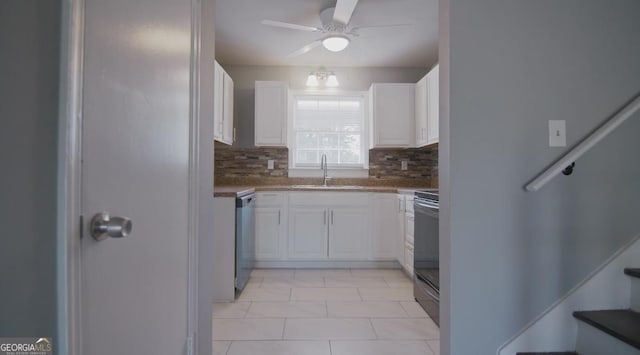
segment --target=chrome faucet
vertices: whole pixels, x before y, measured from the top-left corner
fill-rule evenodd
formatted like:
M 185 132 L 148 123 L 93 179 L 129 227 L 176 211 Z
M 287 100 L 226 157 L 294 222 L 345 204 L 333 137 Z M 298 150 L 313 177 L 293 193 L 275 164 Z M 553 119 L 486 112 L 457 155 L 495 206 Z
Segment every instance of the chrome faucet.
M 323 153 L 321 159 L 321 167 L 320 167 L 323 171 L 323 186 L 328 186 L 327 183 L 328 179 L 330 179 L 327 175 L 328 165 L 326 153 Z

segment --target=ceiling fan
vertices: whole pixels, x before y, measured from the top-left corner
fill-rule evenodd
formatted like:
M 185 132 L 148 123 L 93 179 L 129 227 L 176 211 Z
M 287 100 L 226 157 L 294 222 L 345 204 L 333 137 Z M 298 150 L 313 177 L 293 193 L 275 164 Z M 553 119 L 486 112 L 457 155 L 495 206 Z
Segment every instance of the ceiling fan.
M 356 27 L 350 26 L 350 21 L 357 4 L 359 0 L 337 0 L 336 6 L 325 9 L 320 13 L 320 19 L 323 27 L 316 27 L 271 20 L 263 20 L 260 22 L 264 25 L 302 31 L 315 32 L 323 34 L 324 36 L 314 41 L 291 53 L 286 57 L 292 57 L 304 54 L 321 45 L 328 50 L 334 52 L 338 52 L 344 50 L 349 44 L 351 39 L 360 35 L 359 31 L 364 29 L 390 27 L 409 26 L 411 24 L 398 24 L 371 26 L 362 26 Z

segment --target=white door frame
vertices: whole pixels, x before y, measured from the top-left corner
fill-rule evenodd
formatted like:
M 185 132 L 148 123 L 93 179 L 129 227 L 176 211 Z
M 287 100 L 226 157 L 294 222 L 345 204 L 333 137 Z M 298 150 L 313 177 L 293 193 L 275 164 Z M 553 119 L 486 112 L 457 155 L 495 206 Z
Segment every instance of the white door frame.
M 82 337 L 81 314 L 81 242 L 82 224 L 80 218 L 81 208 L 82 105 L 83 81 L 85 0 L 68 0 L 62 2 L 61 17 L 62 17 L 61 46 L 59 120 L 58 131 L 57 213 L 56 246 L 57 264 L 56 268 L 57 286 L 57 332 L 54 344 L 57 354 L 82 355 L 81 342 Z M 189 270 L 188 291 L 189 295 L 188 314 L 188 331 L 189 337 L 187 347 L 193 349 L 192 355 L 196 353 L 194 337 L 197 329 L 198 285 L 198 265 L 197 254 L 199 214 L 198 193 L 200 157 L 199 141 L 200 111 L 200 47 L 201 43 L 200 0 L 191 0 L 192 24 L 190 90 L 190 132 L 188 226 Z

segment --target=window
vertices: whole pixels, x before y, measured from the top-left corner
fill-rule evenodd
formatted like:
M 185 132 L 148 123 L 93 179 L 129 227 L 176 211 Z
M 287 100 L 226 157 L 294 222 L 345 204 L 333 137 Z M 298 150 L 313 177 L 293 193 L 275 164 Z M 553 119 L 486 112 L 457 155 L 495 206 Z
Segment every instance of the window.
M 319 167 L 322 155 L 326 154 L 329 167 L 337 168 L 362 168 L 366 167 L 365 135 L 364 124 L 365 104 L 363 95 L 336 95 L 326 96 L 296 95 L 293 101 L 293 121 L 292 138 L 290 146 L 290 154 L 292 158 L 292 167 Z

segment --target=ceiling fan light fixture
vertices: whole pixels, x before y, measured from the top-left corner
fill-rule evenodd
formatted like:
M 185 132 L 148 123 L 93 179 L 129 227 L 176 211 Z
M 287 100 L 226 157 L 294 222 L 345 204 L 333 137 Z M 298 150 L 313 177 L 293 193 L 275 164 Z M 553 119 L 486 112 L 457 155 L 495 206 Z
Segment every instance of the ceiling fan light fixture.
M 310 73 L 307 78 L 306 85 L 306 86 L 311 87 L 315 87 L 319 86 L 319 82 L 317 77 L 315 73 Z
M 326 82 L 326 86 L 329 87 L 338 87 L 339 85 L 339 83 L 335 74 L 333 73 L 331 73 L 328 77 Z
M 349 45 L 350 41 L 346 36 L 338 35 L 332 35 L 322 40 L 323 46 L 328 50 L 334 52 L 338 52 L 343 50 Z

